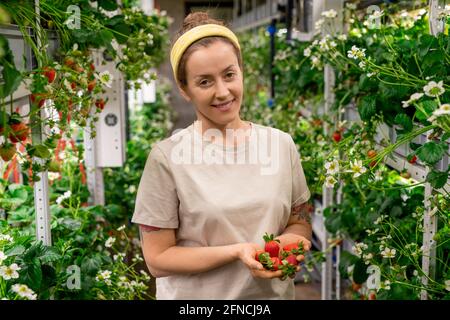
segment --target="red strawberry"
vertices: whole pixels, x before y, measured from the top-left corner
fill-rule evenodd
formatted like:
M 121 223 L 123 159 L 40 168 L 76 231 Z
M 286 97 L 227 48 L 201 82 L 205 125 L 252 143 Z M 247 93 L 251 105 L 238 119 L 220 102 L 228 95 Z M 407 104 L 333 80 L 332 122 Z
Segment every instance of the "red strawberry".
M 257 250 L 256 254 L 255 255 L 255 259 L 260 262 L 261 262 L 260 259 L 260 255 L 265 253 L 265 251 L 261 250 Z
M 71 58 L 66 58 L 64 62 L 65 65 L 69 67 L 72 67 L 75 63 L 75 61 Z
M 266 232 L 263 238 L 266 243 L 265 244 L 265 251 L 269 253 L 270 257 L 278 257 L 280 248 L 278 242 L 279 244 L 279 240 L 275 239 L 273 234 L 268 235 Z
M 45 100 L 46 94 L 42 93 L 34 93 L 30 96 L 32 103 L 37 103 L 40 109 L 45 103 L 46 99 Z
M 293 265 L 298 265 L 298 262 L 296 256 L 297 255 L 291 254 L 289 255 L 284 259 L 290 264 Z
M 409 161 L 409 163 L 414 164 L 417 162 L 417 157 L 415 154 Z
M 271 257 L 270 260 L 271 258 L 272 265 L 270 269 L 274 271 L 280 270 L 278 269 L 280 268 L 282 264 L 279 258 L 277 257 Z
M 372 169 L 375 165 L 376 167 L 377 162 L 378 161 L 374 160 L 370 162 L 370 166 Z
M 93 71 L 95 71 L 95 67 L 93 63 L 90 64 L 90 69 Z
M 369 150 L 367 154 L 369 158 L 374 158 L 377 154 L 378 153 L 374 150 Z
M 106 102 L 105 103 L 104 99 L 97 99 L 95 103 L 96 107 L 102 110 L 103 110 Z
M 13 132 L 10 133 L 9 138 L 11 142 L 15 143 L 20 141 L 24 141 L 28 137 L 29 131 L 29 129 L 26 124 L 22 123 L 15 124 L 11 124 L 10 126 Z
M 400 176 L 406 179 L 407 179 L 411 178 L 411 174 L 409 172 L 405 171 L 404 171 L 402 172 L 401 172 Z
M 6 144 L 1 145 L 0 148 L 0 157 L 6 162 L 11 160 L 15 154 L 16 152 L 16 148 L 14 144 L 4 143 Z
M 73 82 L 71 84 L 71 89 L 74 90 L 76 89 L 76 84 L 77 83 Z
M 356 292 L 357 292 L 361 289 L 362 285 L 354 282 L 352 282 L 352 290 Z
M 290 254 L 298 255 L 303 254 L 304 254 L 303 245 L 302 241 L 297 243 L 292 243 L 288 244 L 283 247 L 283 255 L 286 256 Z
M 376 292 L 372 291 L 369 293 L 368 300 L 377 300 L 376 296 Z
M 55 69 L 54 69 L 50 67 L 44 67 L 43 70 L 44 70 L 44 74 L 47 78 L 49 83 L 53 83 L 56 77 L 56 73 Z
M 91 81 L 90 81 L 88 85 L 88 91 L 91 92 L 93 91 L 96 85 L 96 81 L 95 79 Z
M 340 141 L 342 137 L 340 132 L 339 131 L 335 131 L 332 136 L 332 137 L 335 142 L 339 142 Z

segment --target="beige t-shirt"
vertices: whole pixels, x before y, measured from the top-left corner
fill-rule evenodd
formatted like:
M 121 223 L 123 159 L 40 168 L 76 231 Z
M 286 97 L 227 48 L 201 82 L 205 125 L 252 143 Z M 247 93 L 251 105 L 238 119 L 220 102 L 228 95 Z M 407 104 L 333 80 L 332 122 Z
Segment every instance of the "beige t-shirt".
M 310 196 L 297 149 L 290 135 L 279 130 L 251 123 L 252 127 L 247 143 L 241 143 L 234 147 L 228 147 L 205 140 L 193 124 L 168 138 L 154 145 L 149 156 L 139 185 L 132 222 L 156 227 L 176 229 L 177 246 L 193 247 L 230 245 L 235 243 L 252 242 L 260 244 L 264 248 L 263 233 L 279 235 L 286 229 L 292 206 L 307 201 Z M 239 260 L 203 273 L 184 275 L 176 275 L 156 279 L 157 290 L 156 295 L 157 299 L 294 299 L 294 287 L 293 280 L 265 279 L 254 278 L 246 266 Z

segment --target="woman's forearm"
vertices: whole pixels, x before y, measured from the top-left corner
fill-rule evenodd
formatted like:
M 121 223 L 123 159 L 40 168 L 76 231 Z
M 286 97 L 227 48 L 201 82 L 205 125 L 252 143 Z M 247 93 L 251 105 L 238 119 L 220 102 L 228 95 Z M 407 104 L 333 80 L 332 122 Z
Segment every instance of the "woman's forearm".
M 149 261 L 151 267 L 149 266 L 151 273 L 156 277 L 163 277 L 178 274 L 193 274 L 205 272 L 216 268 L 237 260 L 239 257 L 239 244 L 232 245 L 211 247 L 188 247 L 172 246 L 153 258 L 153 261 Z
M 302 236 L 306 238 L 307 240 L 311 241 L 312 235 L 312 229 L 311 224 L 307 223 L 300 223 L 298 224 L 294 224 L 290 225 L 285 229 L 281 235 L 276 238 L 280 240 L 281 247 L 282 246 L 294 242 L 297 240 L 297 236 Z

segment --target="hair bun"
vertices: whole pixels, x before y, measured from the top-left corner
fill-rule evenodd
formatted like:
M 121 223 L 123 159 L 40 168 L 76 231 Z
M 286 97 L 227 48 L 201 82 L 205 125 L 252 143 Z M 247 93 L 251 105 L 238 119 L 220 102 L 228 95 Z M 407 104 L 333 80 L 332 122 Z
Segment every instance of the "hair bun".
M 217 20 L 210 17 L 207 12 L 194 12 L 187 15 L 184 20 L 181 28 L 182 32 L 183 33 L 191 29 L 201 25 L 210 24 L 214 24 L 223 25 L 225 24 L 221 21 Z

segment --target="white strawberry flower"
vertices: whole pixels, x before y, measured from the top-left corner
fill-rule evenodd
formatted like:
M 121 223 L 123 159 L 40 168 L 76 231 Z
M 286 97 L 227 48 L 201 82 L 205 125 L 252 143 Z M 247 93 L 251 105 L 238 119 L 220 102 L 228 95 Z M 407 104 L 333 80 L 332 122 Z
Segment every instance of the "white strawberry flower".
M 0 265 L 2 264 L 5 259 L 6 261 L 6 259 L 8 256 L 2 251 L 0 251 Z
M 315 24 L 315 30 L 320 30 L 324 22 L 324 19 L 320 19 L 316 21 Z
M 13 238 L 9 235 L 5 234 L 0 234 L 0 241 L 5 240 L 9 242 L 13 242 Z
M 363 166 L 362 161 L 363 160 L 356 160 L 350 163 L 350 170 L 346 171 L 353 173 L 353 178 L 356 178 L 365 173 L 368 170 Z
M 119 232 L 124 230 L 126 227 L 127 226 L 124 225 L 120 226 L 118 229 L 117 227 L 117 231 L 119 231 Z
M 97 275 L 95 279 L 99 282 L 105 282 L 108 286 L 112 284 L 110 279 L 112 274 L 112 272 L 108 270 L 104 270 L 104 271 L 101 270 Z
M 309 57 L 311 55 L 311 51 L 310 47 L 306 47 L 308 48 L 304 49 L 303 53 L 305 57 Z
M 363 251 L 368 249 L 368 245 L 362 242 L 360 243 L 355 243 L 354 247 L 353 245 L 352 247 L 352 251 L 359 256 L 361 256 L 363 252 Z
M 105 247 L 109 248 L 112 247 L 112 246 L 116 240 L 117 239 L 113 237 L 109 237 L 106 241 L 105 243 Z
M 382 254 L 383 258 L 394 258 L 396 254 L 396 249 L 394 248 L 391 249 L 387 247 L 386 246 L 383 250 L 382 252 L 381 250 L 381 256 Z
M 369 14 L 368 20 L 373 20 L 381 18 L 384 14 L 384 10 L 378 11 L 379 10 L 375 11 L 374 12 L 374 13 L 370 15 Z
M 329 175 L 333 175 L 338 173 L 339 171 L 339 163 L 336 159 L 330 162 L 325 163 L 325 169 L 327 169 L 327 174 Z
M 412 103 L 418 100 L 423 97 L 424 94 L 422 93 L 415 93 L 410 96 L 410 98 L 406 101 L 402 101 L 402 107 L 405 108 L 409 106 Z
M 322 66 L 321 63 L 320 59 L 316 56 L 311 56 L 311 61 L 313 68 L 318 68 L 316 69 L 320 70 Z
M 347 35 L 345 34 L 342 34 L 338 35 L 337 39 L 341 41 L 346 41 L 347 39 Z
M 351 49 L 347 51 L 347 55 L 349 58 L 356 59 L 354 60 L 360 59 L 365 57 L 365 50 L 367 49 L 361 49 L 354 45 L 353 45 Z
M 375 181 L 382 181 L 383 179 L 383 171 L 379 170 L 378 169 L 375 173 Z
M 19 295 L 20 297 L 25 298 L 29 300 L 36 300 L 37 296 L 34 292 L 34 291 L 30 289 L 27 285 L 23 284 L 14 284 L 11 288 L 11 290 Z
M 337 180 L 332 176 L 327 176 L 325 180 L 325 186 L 328 188 L 333 188 L 334 186 L 337 182 Z
M 73 90 L 70 82 L 66 79 L 64 79 L 63 82 L 63 84 L 67 91 L 72 92 Z
M 112 74 L 110 72 L 106 70 L 97 75 L 96 73 L 95 76 L 101 83 L 109 88 L 111 88 L 114 78 Z
M 437 109 L 433 112 L 433 115 L 437 117 L 444 115 L 450 115 L 450 104 L 446 103 L 448 104 L 443 104 Z
M 367 253 L 369 254 L 363 254 L 363 260 L 364 260 L 366 265 L 368 265 L 373 258 L 373 254 L 371 253 Z
M 322 16 L 329 19 L 336 18 L 337 16 L 337 11 L 333 9 L 331 9 L 327 11 L 323 11 L 321 14 L 321 16 Z
M 1 266 L 0 269 L 0 275 L 3 279 L 7 280 L 20 278 L 19 277 L 18 271 L 22 269 L 15 263 L 14 263 L 7 267 L 5 266 Z
M 426 85 L 423 88 L 424 91 L 427 96 L 433 97 L 437 97 L 443 94 L 445 91 L 443 84 L 443 82 L 442 80 L 437 83 L 435 81 L 431 81 Z
M 346 8 L 350 10 L 356 10 L 357 6 L 355 3 L 346 3 Z

